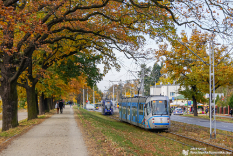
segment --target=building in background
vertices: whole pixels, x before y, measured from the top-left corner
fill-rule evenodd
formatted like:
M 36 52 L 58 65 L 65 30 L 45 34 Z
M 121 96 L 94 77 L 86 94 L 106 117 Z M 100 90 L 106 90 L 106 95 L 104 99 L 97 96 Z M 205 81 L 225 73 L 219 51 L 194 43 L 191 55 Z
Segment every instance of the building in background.
M 150 95 L 161 95 L 168 96 L 170 100 L 175 99 L 175 98 L 180 96 L 182 94 L 178 94 L 178 91 L 180 87 L 181 86 L 173 84 L 169 84 L 167 85 L 159 85 L 151 86 L 150 89 Z M 181 90 L 184 90 L 184 88 L 181 88 Z

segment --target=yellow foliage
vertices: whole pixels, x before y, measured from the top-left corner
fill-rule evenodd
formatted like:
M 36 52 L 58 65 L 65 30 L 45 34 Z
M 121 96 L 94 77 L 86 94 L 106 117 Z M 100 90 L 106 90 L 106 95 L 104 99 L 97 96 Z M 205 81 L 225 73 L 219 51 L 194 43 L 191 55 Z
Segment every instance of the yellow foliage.
M 190 86 L 193 85 L 197 85 L 199 91 L 205 92 L 209 92 L 209 59 L 207 42 L 210 42 L 211 35 L 207 34 L 208 33 L 203 34 L 196 30 L 193 30 L 191 37 L 188 39 L 187 35 L 183 32 L 181 33 L 182 41 L 189 49 L 180 43 L 174 42 L 171 50 L 167 50 L 169 45 L 161 45 L 159 50 L 157 52 L 157 58 L 160 59 L 166 57 L 165 64 L 161 70 L 161 73 L 165 75 L 159 79 L 165 84 L 170 83 L 172 84 L 174 80 L 175 81 L 184 85 L 185 84 Z M 217 65 L 215 68 L 215 82 L 220 86 L 228 85 L 232 81 L 231 76 L 233 72 L 232 62 L 230 56 L 224 55 L 227 51 L 227 47 L 223 45 L 220 47 L 214 46 L 215 65 Z M 206 62 L 207 63 L 202 63 L 201 59 Z M 189 50 L 191 48 L 192 52 Z M 194 56 L 193 52 L 196 54 Z M 225 56 L 225 58 L 222 57 Z
M 27 102 L 25 102 L 25 104 L 24 109 L 27 109 Z
M 75 97 L 73 97 L 73 102 L 76 103 L 77 103 L 77 99 L 76 101 Z

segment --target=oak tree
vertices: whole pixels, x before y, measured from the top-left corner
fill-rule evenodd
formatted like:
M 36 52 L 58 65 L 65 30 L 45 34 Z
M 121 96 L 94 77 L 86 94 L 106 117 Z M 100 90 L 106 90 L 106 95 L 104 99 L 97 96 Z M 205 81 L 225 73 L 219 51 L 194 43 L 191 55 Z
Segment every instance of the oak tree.
M 193 30 L 192 34 L 190 39 L 183 31 L 181 35 L 183 45 L 178 42 L 173 42 L 172 45 L 171 50 L 168 49 L 168 45 L 161 45 L 159 50 L 157 52 L 157 57 L 161 59 L 165 59 L 165 64 L 161 71 L 162 74 L 164 74 L 161 80 L 172 83 L 174 82 L 185 88 L 185 90 L 180 92 L 188 98 L 193 100 L 194 114 L 197 117 L 197 102 L 206 101 L 203 97 L 205 93 L 209 93 L 209 63 L 208 47 L 206 43 L 208 42 L 212 35 L 205 33 L 201 33 L 197 30 Z M 229 85 L 233 81 L 230 77 L 233 73 L 233 67 L 231 66 L 232 62 L 229 54 L 227 46 L 223 45 L 214 47 L 215 59 L 215 90 L 221 86 Z

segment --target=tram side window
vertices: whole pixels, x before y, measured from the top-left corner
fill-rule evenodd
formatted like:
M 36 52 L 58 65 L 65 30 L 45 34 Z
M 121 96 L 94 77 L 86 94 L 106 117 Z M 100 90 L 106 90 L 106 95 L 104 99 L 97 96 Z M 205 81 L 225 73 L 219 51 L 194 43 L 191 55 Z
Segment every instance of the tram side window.
M 130 115 L 130 106 L 128 106 L 128 110 L 127 115 Z
M 136 107 L 133 107 L 133 116 L 136 116 Z
M 143 104 L 139 104 L 139 115 L 143 115 Z

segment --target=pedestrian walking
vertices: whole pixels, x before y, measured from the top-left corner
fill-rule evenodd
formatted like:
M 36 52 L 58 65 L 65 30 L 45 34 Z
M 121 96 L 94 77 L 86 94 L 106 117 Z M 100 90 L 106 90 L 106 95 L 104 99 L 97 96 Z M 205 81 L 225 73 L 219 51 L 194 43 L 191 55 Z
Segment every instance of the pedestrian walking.
M 232 108 L 230 111 L 231 117 L 232 117 L 233 112 Z
M 55 107 L 57 110 L 57 114 L 59 114 L 59 102 L 57 101 L 55 105 Z
M 205 112 L 207 116 L 208 111 L 207 107 L 205 111 Z
M 61 114 L 62 114 L 64 105 L 62 99 L 61 99 L 59 103 L 60 113 Z

